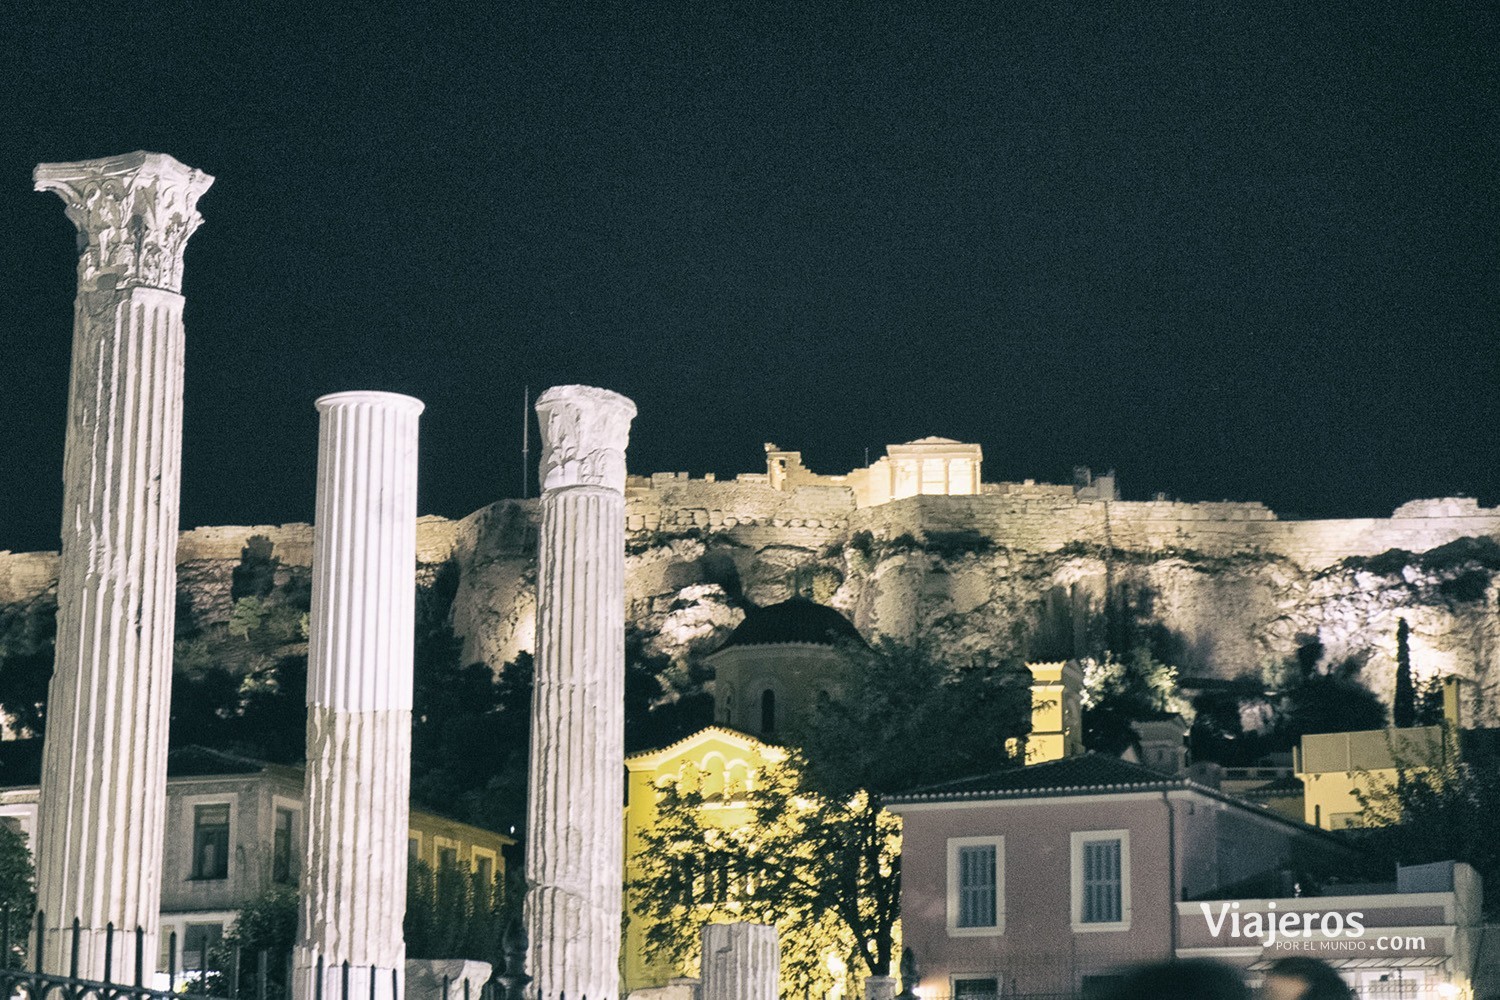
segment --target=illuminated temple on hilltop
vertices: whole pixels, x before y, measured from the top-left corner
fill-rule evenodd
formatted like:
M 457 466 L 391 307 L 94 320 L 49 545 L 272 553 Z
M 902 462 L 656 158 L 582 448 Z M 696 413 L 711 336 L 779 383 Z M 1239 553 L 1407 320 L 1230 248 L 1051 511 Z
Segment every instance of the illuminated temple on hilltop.
M 738 474 L 734 483 L 763 484 L 783 493 L 806 487 L 848 489 L 858 507 L 867 508 L 915 496 L 1019 495 L 1080 497 L 1109 500 L 1119 500 L 1113 471 L 1096 477 L 1086 467 L 1075 468 L 1075 482 L 1071 486 L 1040 484 L 1031 479 L 1019 484 L 982 482 L 982 446 L 943 437 L 929 436 L 901 444 L 886 445 L 886 454 L 867 466 L 844 474 L 824 475 L 812 472 L 803 464 L 801 452 L 781 449 L 776 443 L 765 443 L 766 472 Z M 628 486 L 638 489 L 651 487 L 654 483 L 690 480 L 686 472 L 629 477 Z M 703 481 L 714 482 L 712 474 Z

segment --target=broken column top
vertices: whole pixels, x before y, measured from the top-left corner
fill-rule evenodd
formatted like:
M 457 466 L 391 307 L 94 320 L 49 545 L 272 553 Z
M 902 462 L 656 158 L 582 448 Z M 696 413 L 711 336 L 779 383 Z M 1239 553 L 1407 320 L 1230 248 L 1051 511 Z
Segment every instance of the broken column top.
M 215 179 L 164 154 L 139 151 L 118 156 L 72 162 L 39 164 L 34 171 L 35 190 L 55 192 L 64 200 L 67 214 L 79 231 L 79 291 L 109 291 L 135 286 L 181 292 L 183 256 L 187 241 L 203 220 L 195 204 Z
M 535 406 L 541 430 L 542 450 L 540 479 L 543 491 L 572 486 L 599 486 L 623 493 L 626 473 L 625 454 L 631 421 L 636 414 L 636 407 L 630 399 L 612 391 L 588 386 L 570 385 L 550 388 L 539 397 Z

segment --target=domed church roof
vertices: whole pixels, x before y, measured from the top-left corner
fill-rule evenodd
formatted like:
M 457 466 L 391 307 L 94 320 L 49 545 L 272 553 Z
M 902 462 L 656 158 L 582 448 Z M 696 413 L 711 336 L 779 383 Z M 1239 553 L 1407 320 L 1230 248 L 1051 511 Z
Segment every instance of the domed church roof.
M 750 610 L 743 621 L 721 648 L 786 643 L 803 643 L 833 646 L 848 640 L 865 646 L 863 638 L 853 624 L 836 609 L 816 603 L 804 597 L 795 597 L 782 603 Z

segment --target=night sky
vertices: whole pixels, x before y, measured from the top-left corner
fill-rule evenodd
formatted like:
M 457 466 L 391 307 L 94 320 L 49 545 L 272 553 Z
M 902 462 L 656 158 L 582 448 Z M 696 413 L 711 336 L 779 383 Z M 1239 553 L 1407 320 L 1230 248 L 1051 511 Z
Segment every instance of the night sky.
M 311 519 L 318 394 L 384 388 L 424 399 L 420 511 L 457 517 L 519 490 L 522 390 L 578 381 L 622 391 L 639 405 L 629 457 L 633 471 L 763 471 L 763 441 L 801 449 L 813 470 L 840 473 L 892 443 L 934 433 L 984 445 L 986 479 L 1068 481 L 1074 463 L 1117 468 L 1125 498 L 1261 499 L 1288 516 L 1384 515 L 1405 499 L 1461 493 L 1500 503 L 1500 258 L 1500 8 L 1495 4 L 1202 4 L 1111 15 L 987 3 L 950 16 L 930 6 L 771 4 L 454 4 L 259 16 L 252 5 L 143 6 L 133 22 L 71 2 L 7 8 L 0 55 L 0 549 L 56 548 L 74 280 L 74 234 L 55 195 L 31 193 L 33 165 L 150 148 L 216 175 L 188 253 L 183 527 Z

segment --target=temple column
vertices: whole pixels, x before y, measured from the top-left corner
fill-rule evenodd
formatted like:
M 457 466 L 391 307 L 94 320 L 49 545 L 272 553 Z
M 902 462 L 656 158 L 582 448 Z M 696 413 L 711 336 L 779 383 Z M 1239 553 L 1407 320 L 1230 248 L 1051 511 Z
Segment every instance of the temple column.
M 768 925 L 747 923 L 706 924 L 702 931 L 701 979 L 703 1000 L 776 1000 L 779 996 L 779 943 L 776 928 Z
M 180 493 L 184 332 L 181 287 L 185 243 L 202 221 L 195 204 L 214 179 L 163 154 L 139 152 L 108 158 L 37 166 L 35 189 L 59 194 L 78 233 L 79 257 L 66 437 L 55 666 L 49 686 L 35 849 L 39 909 L 45 914 L 44 971 L 63 974 L 70 968 L 71 922 L 81 922 L 78 975 L 97 980 L 105 975 L 106 926 L 116 927 L 111 973 L 115 980 L 134 979 L 137 946 L 148 977 L 157 958 Z
M 415 597 L 417 436 L 422 403 L 410 397 L 383 392 L 345 392 L 319 398 L 320 425 L 306 703 L 308 708 L 305 801 L 306 859 L 301 876 L 298 942 L 295 952 L 294 996 L 301 1000 L 316 996 L 317 969 L 322 961 L 324 998 L 341 997 L 343 962 L 350 963 L 350 996 L 394 1000 L 404 995 L 405 951 L 402 929 L 406 896 Z
M 536 404 L 541 431 L 542 522 L 538 558 L 537 642 L 532 717 L 526 863 L 526 918 L 533 949 L 532 971 L 541 1000 L 563 997 L 612 1000 L 618 997 L 623 863 L 624 541 L 625 448 L 635 404 L 614 392 L 583 386 L 562 386 L 545 391 Z

